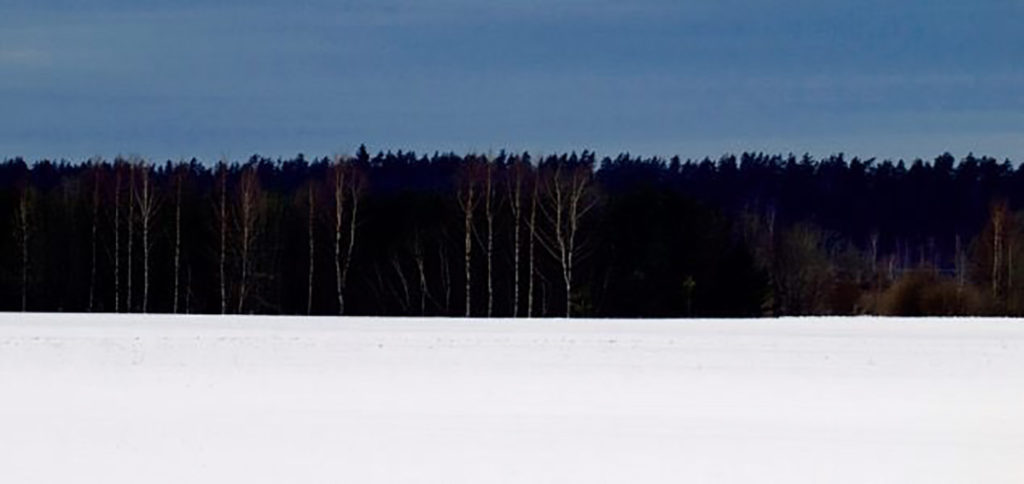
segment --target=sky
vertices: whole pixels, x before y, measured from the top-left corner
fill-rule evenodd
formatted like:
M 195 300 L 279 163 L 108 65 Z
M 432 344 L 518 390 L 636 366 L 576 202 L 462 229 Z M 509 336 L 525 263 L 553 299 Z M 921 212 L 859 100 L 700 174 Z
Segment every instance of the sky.
M 91 0 L 0 0 L 0 157 L 85 159 L 94 156 L 139 155 L 157 160 L 186 158 L 243 160 L 255 153 L 273 157 L 351 154 L 362 142 L 374 150 L 493 152 L 503 149 L 544 153 L 589 149 L 605 156 L 625 152 L 649 156 L 716 157 L 727 152 L 758 151 L 826 156 L 833 153 L 882 158 L 931 158 L 945 151 L 1024 160 L 1024 0 L 690 0 Z

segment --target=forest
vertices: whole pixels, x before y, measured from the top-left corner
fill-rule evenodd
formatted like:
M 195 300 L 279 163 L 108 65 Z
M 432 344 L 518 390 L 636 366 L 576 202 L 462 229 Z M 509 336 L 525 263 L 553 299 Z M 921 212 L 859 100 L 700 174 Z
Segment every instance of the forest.
M 271 159 L 255 155 L 243 162 L 151 161 L 138 157 L 68 161 L 8 159 L 0 165 L 0 310 L 11 311 L 511 317 L 768 317 L 798 315 L 1023 315 L 1024 306 L 1024 167 L 987 157 L 941 155 L 931 160 L 904 161 L 748 153 L 696 160 L 621 155 L 601 158 L 589 151 L 539 156 L 504 152 L 484 154 L 377 152 L 362 147 L 353 155 L 317 158 Z

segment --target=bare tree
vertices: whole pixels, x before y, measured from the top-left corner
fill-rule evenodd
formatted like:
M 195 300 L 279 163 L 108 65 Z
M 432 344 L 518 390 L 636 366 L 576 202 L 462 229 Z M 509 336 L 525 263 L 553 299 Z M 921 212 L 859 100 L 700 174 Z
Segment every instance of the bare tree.
M 333 193 L 334 209 L 334 225 L 335 245 L 334 252 L 336 280 L 336 286 L 339 314 L 345 314 L 345 292 L 349 270 L 351 266 L 356 240 L 356 233 L 359 210 L 359 205 L 365 189 L 365 176 L 346 158 L 337 156 L 331 167 L 331 188 Z M 348 214 L 348 240 L 343 250 L 342 243 L 346 210 Z
M 1003 259 L 1005 252 L 1008 212 L 1008 208 L 1005 201 L 1001 201 L 993 204 L 991 208 L 991 222 L 993 236 L 992 241 L 993 245 L 992 252 L 991 280 L 992 292 L 994 298 L 999 299 L 1003 292 L 1004 283 L 1003 278 Z
M 114 312 L 120 312 L 120 282 L 121 278 L 120 267 L 120 258 L 121 254 L 120 245 L 120 231 L 121 207 L 120 198 L 121 196 L 122 164 L 120 160 L 116 160 L 113 167 L 115 180 L 114 195 L 114 222 L 113 226 L 114 250 L 113 260 L 114 264 Z
M 136 202 L 138 206 L 140 227 L 142 232 L 143 268 L 143 295 L 141 309 L 143 313 L 148 312 L 148 301 L 150 282 L 150 256 L 151 248 L 150 233 L 154 223 L 157 208 L 157 200 L 152 179 L 152 167 L 144 161 L 138 165 L 139 176 L 141 183 L 141 190 L 136 192 Z
M 534 302 L 536 271 L 535 270 L 535 250 L 537 238 L 537 218 L 539 194 L 539 180 L 534 176 L 531 193 L 529 224 L 529 246 L 528 250 L 529 262 L 528 274 L 529 278 L 527 300 L 527 318 L 534 317 Z
M 226 262 L 227 236 L 228 229 L 227 224 L 228 217 L 227 210 L 227 164 L 222 160 L 218 165 L 219 198 L 220 200 L 217 206 L 217 217 L 219 225 L 219 273 L 221 314 L 227 314 Z
M 135 159 L 128 161 L 129 192 L 128 207 L 129 208 L 127 222 L 128 226 L 127 243 L 127 277 L 126 284 L 127 288 L 126 301 L 126 309 L 128 313 L 133 311 L 133 296 L 132 292 L 133 282 L 133 258 L 135 214 L 135 199 L 137 195 L 136 176 L 137 167 Z
M 307 295 L 307 306 L 306 311 L 307 315 L 312 314 L 315 262 L 315 209 L 316 205 L 315 198 L 315 185 L 311 179 L 307 186 L 308 196 L 308 272 Z
M 457 199 L 460 208 L 463 214 L 464 228 L 464 258 L 465 280 L 465 316 L 470 317 L 472 313 L 471 308 L 472 278 L 472 242 L 474 231 L 474 216 L 479 199 L 478 189 L 479 181 L 479 163 L 473 158 L 467 158 L 461 168 L 459 175 Z
M 92 215 L 90 243 L 91 255 L 88 306 L 88 312 L 94 311 L 96 278 L 97 252 L 97 236 L 99 212 L 100 189 L 100 160 L 90 160 L 90 170 L 93 176 Z
M 186 165 L 180 163 L 175 178 L 176 189 L 175 206 L 175 233 L 174 266 L 173 303 L 172 307 L 173 313 L 177 314 L 179 309 L 180 277 L 181 231 L 182 186 L 188 172 Z
M 494 301 L 493 286 L 494 279 L 493 274 L 494 230 L 495 202 L 494 177 L 495 163 L 489 159 L 484 160 L 485 181 L 484 212 L 487 228 L 486 252 L 487 264 L 487 310 L 486 315 L 489 319 L 493 314 L 493 305 Z
M 255 248 L 260 232 L 260 224 L 262 220 L 262 206 L 261 189 L 255 164 L 249 164 L 243 169 L 239 183 L 237 229 L 239 237 L 238 258 L 240 269 L 240 274 L 236 312 L 240 314 L 244 312 L 253 286 L 253 273 L 255 262 Z
M 35 192 L 30 186 L 24 186 L 19 197 L 15 217 L 15 230 L 21 254 L 21 312 L 27 312 L 30 260 L 30 243 L 33 235 L 35 220 L 34 208 Z
M 451 293 L 452 289 L 451 280 L 451 272 L 445 246 L 447 245 L 443 242 L 438 244 L 438 249 L 439 263 L 441 275 L 441 283 L 444 294 L 444 315 L 451 315 Z
M 428 299 L 432 299 L 428 287 L 425 266 L 425 259 L 419 230 L 416 230 L 412 241 L 413 253 L 413 258 L 416 266 L 419 279 L 420 312 L 420 316 L 426 315 L 426 303 Z
M 553 169 L 549 167 L 544 178 L 545 188 L 545 203 L 541 204 L 541 210 L 547 221 L 548 230 L 539 240 L 542 244 L 559 263 L 565 291 L 565 314 L 567 318 L 572 316 L 572 289 L 574 264 L 581 251 L 579 232 L 580 223 L 595 205 L 597 200 L 593 193 L 592 182 L 592 167 L 588 162 L 571 165 L 561 162 L 555 162 Z
M 516 157 L 510 165 L 509 178 L 506 183 L 507 195 L 512 216 L 513 228 L 513 287 L 512 318 L 518 318 L 520 302 L 520 243 L 522 212 L 523 184 L 527 168 L 526 160 Z

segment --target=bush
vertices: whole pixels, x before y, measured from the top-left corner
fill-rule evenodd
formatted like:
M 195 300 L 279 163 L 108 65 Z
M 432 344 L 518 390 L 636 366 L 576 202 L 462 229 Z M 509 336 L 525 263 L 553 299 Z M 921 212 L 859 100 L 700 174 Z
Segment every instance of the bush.
M 879 312 L 884 315 L 901 316 L 943 316 L 988 314 L 990 303 L 972 286 L 958 284 L 955 280 L 938 275 L 934 270 L 922 269 L 906 273 L 892 285 L 882 293 L 879 303 Z

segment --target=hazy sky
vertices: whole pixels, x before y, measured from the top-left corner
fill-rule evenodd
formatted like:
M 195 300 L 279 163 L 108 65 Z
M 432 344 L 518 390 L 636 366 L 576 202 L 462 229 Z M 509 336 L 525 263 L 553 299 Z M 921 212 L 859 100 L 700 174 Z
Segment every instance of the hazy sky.
M 243 159 L 255 152 L 271 156 L 316 155 L 350 152 L 361 142 L 375 149 L 486 151 L 504 148 L 547 152 L 589 148 L 604 154 L 711 156 L 743 150 L 894 157 L 931 157 L 944 151 L 1024 158 L 1024 0 L 792 0 L 561 0 L 0 0 L 0 156 L 87 158 L 94 155 L 139 154 L 158 159 L 187 157 Z

